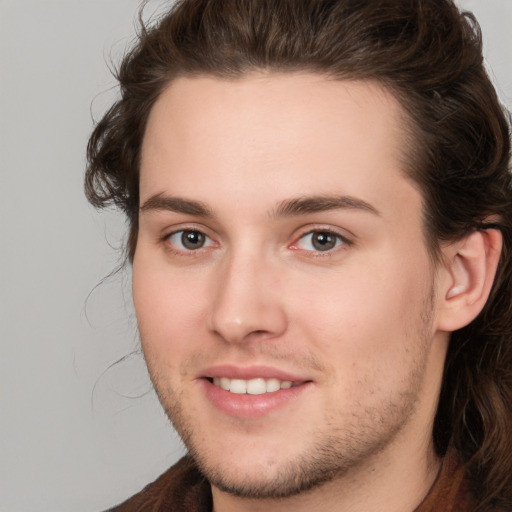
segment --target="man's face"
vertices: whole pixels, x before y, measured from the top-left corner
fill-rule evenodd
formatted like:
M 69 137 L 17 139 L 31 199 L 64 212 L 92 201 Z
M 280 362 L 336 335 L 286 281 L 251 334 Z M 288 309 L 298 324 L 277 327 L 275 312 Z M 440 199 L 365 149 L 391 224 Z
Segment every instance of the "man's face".
M 331 479 L 385 466 L 392 454 L 413 454 L 431 446 L 431 429 L 442 372 L 447 337 L 436 331 L 435 275 L 422 234 L 422 196 L 403 173 L 405 142 L 402 111 L 392 95 L 373 83 L 336 81 L 309 74 L 254 74 L 235 81 L 204 77 L 178 79 L 163 93 L 151 112 L 143 145 L 140 186 L 141 204 L 139 236 L 133 266 L 133 290 L 143 349 L 155 387 L 173 423 L 213 486 L 246 497 L 272 497 L 292 494 Z

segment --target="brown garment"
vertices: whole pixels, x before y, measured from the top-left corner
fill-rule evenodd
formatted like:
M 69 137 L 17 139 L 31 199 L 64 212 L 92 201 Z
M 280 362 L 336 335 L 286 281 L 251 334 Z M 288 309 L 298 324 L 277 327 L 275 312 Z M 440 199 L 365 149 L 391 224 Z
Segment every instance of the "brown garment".
M 152 483 L 145 487 L 142 491 L 123 503 L 106 512 L 212 512 L 212 497 L 209 483 L 201 474 L 189 457 L 184 457 Z M 458 462 L 454 452 L 446 456 L 439 474 L 428 495 L 414 512 L 468 512 L 473 509 L 472 500 L 464 478 L 464 467 Z
M 184 457 L 165 472 L 153 482 L 148 485 L 140 492 L 121 504 L 105 512 L 211 512 L 212 508 L 211 486 L 195 466 L 190 457 Z
M 465 478 L 465 469 L 459 461 L 457 456 L 454 450 L 449 450 L 443 461 L 441 469 L 432 487 L 422 503 L 418 506 L 414 512 L 468 512 L 474 509 L 474 503 Z

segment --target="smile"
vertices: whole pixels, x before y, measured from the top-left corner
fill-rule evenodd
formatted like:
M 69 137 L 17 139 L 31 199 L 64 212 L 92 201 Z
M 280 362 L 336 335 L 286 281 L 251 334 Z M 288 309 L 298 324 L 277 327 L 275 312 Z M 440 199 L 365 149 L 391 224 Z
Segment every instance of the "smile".
M 233 379 L 222 377 L 217 377 L 212 379 L 213 384 L 225 390 L 235 394 L 240 394 L 261 395 L 267 393 L 272 393 L 277 391 L 291 388 L 299 385 L 301 383 L 285 380 L 283 381 L 276 378 L 271 378 L 267 379 L 263 378 L 254 378 L 249 380 L 239 379 Z
M 219 411 L 228 416 L 249 419 L 261 418 L 279 410 L 291 402 L 314 390 L 314 383 L 309 376 L 290 373 L 273 367 L 260 366 L 244 367 L 229 365 L 216 365 L 205 370 L 198 380 L 207 399 Z

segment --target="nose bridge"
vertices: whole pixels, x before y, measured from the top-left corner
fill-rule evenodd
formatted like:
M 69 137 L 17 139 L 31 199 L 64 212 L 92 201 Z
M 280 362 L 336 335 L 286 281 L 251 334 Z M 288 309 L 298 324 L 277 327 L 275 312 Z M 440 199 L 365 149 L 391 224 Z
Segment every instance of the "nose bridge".
M 281 334 L 286 327 L 286 317 L 282 301 L 279 297 L 279 279 L 278 270 L 275 263 L 261 252 L 241 248 L 230 250 L 218 268 L 218 273 L 215 277 L 215 288 L 214 299 L 211 306 L 211 329 L 229 342 L 240 342 L 255 334 L 264 335 L 272 337 Z

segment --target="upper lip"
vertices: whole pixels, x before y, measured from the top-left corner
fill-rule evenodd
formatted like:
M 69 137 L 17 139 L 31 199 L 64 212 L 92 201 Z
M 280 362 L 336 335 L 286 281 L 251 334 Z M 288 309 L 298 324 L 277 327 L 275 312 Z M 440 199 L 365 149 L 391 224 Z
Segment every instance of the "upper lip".
M 224 378 L 248 380 L 259 378 L 269 379 L 274 378 L 282 381 L 301 382 L 313 380 L 305 376 L 285 371 L 274 367 L 266 366 L 252 366 L 244 367 L 228 364 L 210 366 L 202 371 L 200 377 L 205 378 Z

